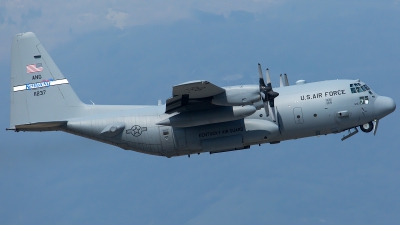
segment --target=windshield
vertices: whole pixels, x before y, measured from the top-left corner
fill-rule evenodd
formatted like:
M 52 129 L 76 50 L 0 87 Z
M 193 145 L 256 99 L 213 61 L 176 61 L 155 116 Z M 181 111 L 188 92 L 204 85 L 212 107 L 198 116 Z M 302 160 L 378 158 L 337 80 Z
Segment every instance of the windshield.
M 368 91 L 369 91 L 371 95 L 372 94 L 369 87 L 365 84 L 357 83 L 352 83 L 354 84 L 350 84 L 351 93 L 358 93 Z
M 355 93 L 368 92 L 374 99 L 375 97 L 371 90 L 368 86 L 368 85 L 360 83 L 361 82 L 358 82 L 350 84 L 351 93 Z M 369 104 L 369 97 L 367 96 L 361 96 L 360 99 L 360 103 L 358 104 L 362 105 L 365 104 Z

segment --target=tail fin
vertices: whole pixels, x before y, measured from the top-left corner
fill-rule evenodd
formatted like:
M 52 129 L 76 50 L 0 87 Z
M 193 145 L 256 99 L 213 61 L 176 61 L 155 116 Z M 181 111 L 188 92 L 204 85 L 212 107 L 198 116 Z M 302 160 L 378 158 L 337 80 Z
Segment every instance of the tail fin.
M 28 32 L 15 35 L 13 39 L 12 47 L 11 70 L 11 87 L 10 128 L 18 130 L 25 127 L 38 128 L 37 130 L 41 130 L 40 128 L 55 126 L 70 118 L 78 116 L 84 105 L 73 90 L 68 81 L 63 75 L 39 41 L 34 33 Z

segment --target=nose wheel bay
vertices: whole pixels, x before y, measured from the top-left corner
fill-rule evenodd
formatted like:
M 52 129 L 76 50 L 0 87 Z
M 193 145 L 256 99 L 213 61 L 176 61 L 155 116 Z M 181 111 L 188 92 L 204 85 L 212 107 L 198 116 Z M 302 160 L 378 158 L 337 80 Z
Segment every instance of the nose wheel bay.
M 377 129 L 379 120 L 374 120 L 359 126 L 359 127 L 363 132 L 368 133 L 372 131 L 374 131 L 374 136 L 376 133 Z M 358 131 L 357 127 L 352 128 L 348 129 L 348 134 L 343 136 L 343 138 L 341 140 L 343 141 L 358 133 Z M 353 131 L 351 130 L 354 129 Z
M 372 131 L 374 127 L 374 125 L 372 121 L 369 122 L 362 125 L 360 125 L 361 132 L 362 131 L 366 133 L 368 133 Z

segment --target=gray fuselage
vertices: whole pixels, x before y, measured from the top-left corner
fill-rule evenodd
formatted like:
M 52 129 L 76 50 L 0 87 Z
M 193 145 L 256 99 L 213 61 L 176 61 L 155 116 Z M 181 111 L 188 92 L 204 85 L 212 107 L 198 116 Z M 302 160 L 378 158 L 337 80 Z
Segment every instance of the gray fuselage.
M 277 117 L 277 121 L 273 122 L 270 116 L 266 117 L 261 101 L 254 104 L 258 109 L 255 113 L 242 119 L 219 123 L 187 127 L 176 127 L 156 125 L 156 123 L 173 115 L 165 114 L 165 105 L 151 106 L 126 106 L 115 112 L 119 106 L 105 106 L 87 105 L 88 116 L 69 120 L 64 131 L 96 140 L 115 145 L 127 150 L 132 150 L 143 153 L 170 157 L 174 156 L 187 155 L 204 152 L 220 152 L 247 148 L 251 145 L 267 143 L 277 143 L 281 141 L 340 132 L 364 124 L 388 114 L 388 109 L 374 107 L 376 101 L 387 97 L 379 96 L 370 90 L 352 93 L 350 84 L 358 83 L 364 86 L 362 82 L 351 80 L 335 80 L 275 88 L 280 94 L 275 100 L 275 105 Z M 115 124 L 114 129 L 121 123 L 125 126 L 115 135 L 109 135 L 103 131 L 107 126 L 111 127 Z M 99 112 L 99 108 L 104 108 L 105 113 L 90 115 L 91 110 Z M 249 85 L 246 87 L 258 89 L 257 85 Z M 107 112 L 107 108 L 112 112 Z

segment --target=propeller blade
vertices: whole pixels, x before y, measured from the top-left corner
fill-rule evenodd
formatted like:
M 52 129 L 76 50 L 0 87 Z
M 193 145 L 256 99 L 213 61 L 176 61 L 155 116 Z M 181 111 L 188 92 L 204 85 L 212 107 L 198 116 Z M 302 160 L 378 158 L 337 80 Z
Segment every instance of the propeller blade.
M 259 81 L 260 87 L 260 91 L 262 91 L 264 89 L 265 85 L 264 78 L 262 74 L 261 65 L 259 62 L 258 67 L 258 76 L 260 77 Z
M 264 103 L 266 100 L 266 95 L 262 92 L 260 92 L 261 98 L 263 101 Z
M 275 113 L 275 107 L 274 106 L 270 106 L 269 108 L 271 111 L 271 115 L 273 122 L 276 122 Z
M 267 67 L 266 71 L 267 81 L 267 86 L 271 87 L 271 82 L 269 70 Z
M 375 122 L 374 127 L 374 131 L 373 132 L 375 137 L 376 134 L 379 122 L 379 119 L 375 119 L 374 122 Z
M 280 76 L 280 87 L 284 87 L 285 86 L 283 82 L 283 78 L 281 73 Z
M 286 72 L 284 75 L 285 82 L 285 86 L 289 86 L 289 83 L 288 78 Z
M 266 98 L 268 97 L 262 92 L 260 92 L 261 97 L 263 101 L 265 113 L 266 113 L 266 117 L 270 116 L 269 115 L 268 104 L 268 100 Z
M 264 104 L 264 108 L 266 115 L 267 118 L 269 115 L 269 108 L 268 101 L 265 101 Z
M 263 77 L 261 68 L 261 64 L 259 62 L 258 67 L 258 76 L 261 78 L 259 79 L 264 81 L 264 77 Z

